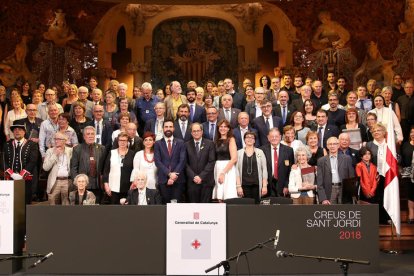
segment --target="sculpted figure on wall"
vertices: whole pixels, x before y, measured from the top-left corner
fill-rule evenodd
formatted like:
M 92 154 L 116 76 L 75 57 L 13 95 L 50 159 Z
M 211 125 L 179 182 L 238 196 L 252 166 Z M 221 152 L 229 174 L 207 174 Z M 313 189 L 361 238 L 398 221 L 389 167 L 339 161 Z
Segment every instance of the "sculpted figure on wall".
M 50 24 L 47 32 L 44 33 L 43 36 L 46 40 L 50 40 L 54 42 L 56 45 L 61 47 L 65 46 L 68 41 L 75 39 L 75 35 L 73 31 L 67 26 L 65 16 L 66 14 L 61 11 L 63 10 L 58 9 L 55 13 L 55 17 L 54 19 Z
M 377 43 L 370 41 L 367 45 L 367 53 L 363 62 L 361 66 L 355 71 L 354 76 L 354 85 L 364 84 L 370 79 L 375 79 L 376 81 L 383 82 L 384 85 L 391 85 L 394 73 L 393 68 L 396 64 L 396 61 L 392 60 L 385 60 L 379 51 Z
M 17 44 L 14 53 L 3 60 L 0 64 L 0 79 L 5 86 L 10 86 L 15 84 L 17 79 L 21 78 L 31 81 L 32 75 L 27 66 L 25 62 L 25 59 L 28 51 L 27 42 L 28 39 L 27 36 L 23 36 L 20 43 Z
M 404 22 L 401 22 L 398 27 L 400 32 L 400 33 L 404 34 L 405 33 L 410 33 L 414 32 L 414 0 L 406 0 L 406 6 L 404 15 Z
M 257 22 L 259 18 L 264 12 L 263 7 L 261 3 L 247 3 L 245 4 L 232 4 L 225 7 L 224 10 L 232 13 L 235 17 L 239 19 L 242 26 L 245 31 L 250 34 L 254 34 L 256 31 Z
M 318 16 L 318 17 L 322 24 L 317 28 L 316 32 L 313 37 L 312 41 L 312 45 L 315 49 L 319 50 L 323 50 L 329 48 L 340 49 L 344 47 L 346 43 L 350 40 L 350 34 L 342 25 L 335 21 L 331 20 L 330 12 L 326 11 L 321 11 Z

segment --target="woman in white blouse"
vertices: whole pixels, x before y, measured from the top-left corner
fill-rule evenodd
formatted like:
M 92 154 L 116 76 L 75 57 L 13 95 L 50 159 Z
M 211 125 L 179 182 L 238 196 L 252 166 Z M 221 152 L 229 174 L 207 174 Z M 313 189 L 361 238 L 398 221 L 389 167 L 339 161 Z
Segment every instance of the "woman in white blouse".
M 396 143 L 400 145 L 403 140 L 403 135 L 401 126 L 397 117 L 394 111 L 387 107 L 385 107 L 385 99 L 380 95 L 378 95 L 374 97 L 374 102 L 375 108 L 369 111 L 369 113 L 375 113 L 377 116 L 377 122 L 381 122 L 384 126 L 386 130 L 387 128 L 387 123 L 389 120 L 390 115 L 393 126 L 392 127 L 394 130 L 395 135 L 396 139 Z
M 4 129 L 6 136 L 7 141 L 14 138 L 12 131 L 10 130 L 10 126 L 12 125 L 15 120 L 23 119 L 27 117 L 27 115 L 25 111 L 22 107 L 23 102 L 20 96 L 16 95 L 11 98 L 11 102 L 13 109 L 9 111 L 8 112 L 6 116 L 5 123 L 5 129 Z
M 131 174 L 131 182 L 133 182 L 135 177 L 138 172 L 142 171 L 146 173 L 147 177 L 147 187 L 150 189 L 156 189 L 157 177 L 157 168 L 154 161 L 154 153 L 155 135 L 151 132 L 144 132 L 143 139 L 144 149 L 136 153 L 133 162 L 133 170 Z

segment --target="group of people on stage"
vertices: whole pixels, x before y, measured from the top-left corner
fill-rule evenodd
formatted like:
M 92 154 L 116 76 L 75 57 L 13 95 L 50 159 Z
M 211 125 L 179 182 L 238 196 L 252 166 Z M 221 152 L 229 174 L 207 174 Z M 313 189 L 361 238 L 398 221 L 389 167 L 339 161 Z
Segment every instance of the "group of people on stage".
M 225 79 L 216 85 L 213 81 L 206 82 L 205 87 L 199 87 L 195 81 L 188 82 L 185 91 L 177 80 L 154 92 L 150 83 L 146 82 L 133 89 L 133 98 L 128 97 L 128 85 L 112 80 L 107 91 L 99 90 L 97 79 L 93 76 L 86 87 L 64 82 L 61 89 L 47 89 L 42 84 L 33 93 L 26 81 L 21 88 L 7 89 L 0 85 L 0 100 L 2 115 L 2 138 L 7 141 L 4 148 L 4 179 L 24 179 L 26 183 L 26 202 L 43 198 L 44 192 L 38 176 L 47 175 L 46 195 L 50 204 L 163 204 L 171 202 L 221 202 L 231 198 L 243 197 L 252 198 L 258 204 L 263 197 L 290 197 L 295 204 L 328 204 L 353 202 L 343 194 L 344 181 L 357 177 L 360 189 L 358 200 L 365 203 L 381 203 L 384 180 L 383 170 L 386 146 L 387 123 L 391 122 L 397 145 L 402 159 L 403 177 L 412 177 L 414 142 L 414 101 L 413 96 L 414 82 L 410 80 L 403 82 L 400 75 L 395 75 L 393 86 L 378 88 L 373 80 L 353 91 L 346 91 L 346 79 L 329 72 L 326 83 L 297 75 L 292 78 L 289 74 L 272 78 L 266 76 L 260 77 L 260 86 L 256 87 L 247 78 L 243 82 L 243 92 L 236 92 L 232 79 Z M 413 187 L 409 191 L 409 221 L 414 221 Z

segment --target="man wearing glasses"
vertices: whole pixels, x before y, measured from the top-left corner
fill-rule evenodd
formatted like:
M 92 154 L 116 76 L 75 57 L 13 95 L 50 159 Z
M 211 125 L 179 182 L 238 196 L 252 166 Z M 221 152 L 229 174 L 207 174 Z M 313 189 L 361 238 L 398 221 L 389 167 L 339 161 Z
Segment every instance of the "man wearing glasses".
M 262 104 L 261 105 L 262 112 L 262 116 L 258 117 L 253 120 L 253 126 L 257 131 L 260 145 L 265 145 L 269 143 L 269 141 L 267 137 L 269 133 L 269 130 L 273 128 L 278 128 L 281 133 L 283 126 L 282 120 L 280 117 L 276 116 L 272 116 L 272 104 L 271 102 L 267 100 L 263 100 Z
M 317 177 L 319 201 L 320 202 L 325 205 L 336 204 L 342 204 L 342 184 L 345 179 L 349 179 L 354 177 L 355 173 L 350 155 L 338 154 L 339 144 L 338 138 L 334 137 L 330 137 L 327 141 L 327 145 L 329 152 L 329 154 L 318 159 L 317 166 Z
M 48 105 L 53 102 L 55 103 L 59 111 L 58 114 L 62 113 L 64 112 L 62 107 L 56 100 L 56 93 L 55 91 L 51 89 L 47 89 L 45 93 L 45 100 L 43 103 L 39 104 L 37 108 L 38 112 L 37 113 L 37 117 L 43 120 L 43 121 L 48 119 L 49 117 L 48 112 L 49 114 L 49 109 Z

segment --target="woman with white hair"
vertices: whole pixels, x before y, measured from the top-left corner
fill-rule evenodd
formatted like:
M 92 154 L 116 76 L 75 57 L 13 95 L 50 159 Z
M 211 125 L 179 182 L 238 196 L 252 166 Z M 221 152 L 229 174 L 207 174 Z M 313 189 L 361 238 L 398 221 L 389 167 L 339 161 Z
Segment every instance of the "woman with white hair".
M 75 177 L 73 183 L 77 188 L 77 190 L 70 192 L 69 197 L 70 206 L 71 205 L 94 205 L 96 200 L 96 198 L 93 192 L 87 191 L 86 188 L 87 187 L 89 183 L 89 179 L 87 175 L 85 174 L 80 174 Z
M 292 166 L 291 172 L 290 172 L 288 188 L 290 193 L 293 200 L 293 204 L 302 204 L 309 205 L 314 204 L 314 199 L 315 195 L 314 190 L 316 189 L 315 180 L 315 168 L 307 163 L 311 156 L 311 153 L 308 148 L 304 146 L 301 146 L 296 149 L 295 154 L 296 165 Z
M 138 171 L 135 175 L 134 180 L 132 184 L 138 188 L 131 190 L 128 191 L 127 199 L 123 198 L 119 201 L 121 205 L 160 205 L 162 202 L 160 195 L 156 189 L 151 189 L 147 188 L 147 176 L 146 172 L 142 171 Z

